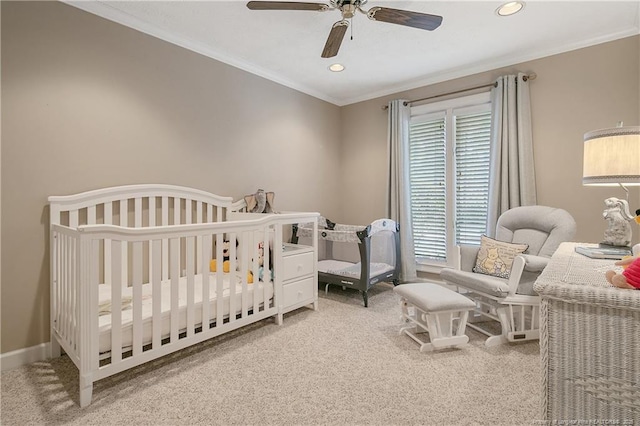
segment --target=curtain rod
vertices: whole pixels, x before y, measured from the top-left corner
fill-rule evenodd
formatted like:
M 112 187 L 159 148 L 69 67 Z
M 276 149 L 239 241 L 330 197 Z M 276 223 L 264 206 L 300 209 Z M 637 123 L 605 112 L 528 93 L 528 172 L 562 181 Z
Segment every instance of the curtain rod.
M 404 102 L 405 106 L 415 103 L 433 99 L 446 96 L 462 93 L 470 91 L 482 89 L 490 87 L 497 87 L 497 82 L 492 83 L 469 88 L 437 95 L 432 96 L 428 97 Z M 537 76 L 535 73 L 531 73 L 522 77 L 524 81 L 530 80 L 534 80 Z M 388 105 L 384 105 L 383 110 L 388 109 Z

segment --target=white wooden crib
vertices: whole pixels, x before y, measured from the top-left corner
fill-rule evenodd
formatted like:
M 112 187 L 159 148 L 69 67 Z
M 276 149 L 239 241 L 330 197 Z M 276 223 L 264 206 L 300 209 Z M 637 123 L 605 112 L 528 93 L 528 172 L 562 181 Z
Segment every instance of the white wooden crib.
M 233 221 L 226 219 L 232 215 L 232 199 L 189 188 L 166 185 L 132 185 L 96 190 L 74 195 L 50 197 L 51 357 L 58 357 L 63 349 L 79 369 L 81 407 L 91 404 L 93 382 L 254 322 L 273 316 L 281 325 L 284 313 L 310 303 L 317 310 L 317 240 L 306 246 L 284 244 L 283 228 L 302 221 L 317 223 L 318 213 L 290 213 L 243 217 L 242 213 L 233 213 Z M 259 254 L 259 242 L 271 250 L 262 249 L 262 265 Z M 229 242 L 228 253 L 222 253 L 225 240 Z M 213 258 L 219 267 L 211 273 Z M 226 255 L 228 268 L 221 267 Z M 271 264 L 274 271 L 264 271 Z

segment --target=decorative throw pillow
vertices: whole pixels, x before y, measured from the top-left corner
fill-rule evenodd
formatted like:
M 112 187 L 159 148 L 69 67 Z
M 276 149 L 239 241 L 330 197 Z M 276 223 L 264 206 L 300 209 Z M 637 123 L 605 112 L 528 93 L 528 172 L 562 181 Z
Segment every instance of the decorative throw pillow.
M 476 264 L 472 271 L 502 278 L 508 278 L 510 274 L 514 257 L 524 252 L 528 249 L 528 244 L 518 244 L 499 241 L 482 235 L 481 240 L 481 246 L 477 256 Z

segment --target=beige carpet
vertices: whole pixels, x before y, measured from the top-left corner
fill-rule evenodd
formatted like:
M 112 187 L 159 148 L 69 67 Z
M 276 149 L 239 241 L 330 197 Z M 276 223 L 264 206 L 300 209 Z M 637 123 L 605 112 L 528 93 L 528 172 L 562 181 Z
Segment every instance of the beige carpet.
M 539 345 L 535 342 L 485 349 L 482 335 L 469 330 L 470 342 L 464 349 L 420 354 L 417 343 L 397 333 L 400 325 L 398 299 L 389 284 L 383 283 L 372 289 L 368 308 L 363 308 L 361 296 L 356 292 L 333 287 L 327 295 L 320 291 L 320 310 L 301 309 L 286 315 L 282 327 L 267 320 L 95 383 L 92 404 L 83 410 L 78 407 L 78 371 L 67 357 L 39 362 L 1 374 L 1 425 L 75 424 L 138 425 L 265 425 L 331 424 L 338 425 L 530 425 L 539 417 L 540 379 Z

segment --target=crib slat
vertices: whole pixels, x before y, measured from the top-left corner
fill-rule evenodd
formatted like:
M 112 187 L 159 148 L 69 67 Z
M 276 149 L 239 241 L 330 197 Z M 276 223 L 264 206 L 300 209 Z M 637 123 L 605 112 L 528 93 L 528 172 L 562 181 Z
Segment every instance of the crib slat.
M 133 299 L 132 303 L 133 311 L 133 327 L 132 331 L 133 335 L 133 355 L 135 356 L 142 353 L 142 346 L 143 342 L 142 333 L 142 255 L 142 242 L 133 242 L 133 280 L 132 295 Z
M 211 204 L 207 204 L 207 217 L 206 221 L 209 223 L 213 222 L 213 207 Z
M 78 327 L 79 323 L 80 291 L 79 286 L 79 268 L 78 261 L 79 263 L 78 250 L 78 239 L 72 238 L 72 262 L 72 295 L 71 299 L 72 307 L 72 316 L 71 327 L 72 331 L 71 336 L 72 342 L 72 346 L 77 352 L 79 331 Z
M 199 271 L 201 270 L 202 250 L 202 236 L 196 236 L 196 270 Z M 196 223 L 204 223 L 203 210 L 203 204 L 201 201 L 197 201 L 196 206 Z M 206 265 L 209 262 L 205 262 Z
M 149 203 L 148 210 L 149 218 L 148 216 L 149 227 L 156 226 L 156 197 L 151 196 L 153 197 L 149 197 Z M 153 258 L 151 254 L 151 249 L 152 241 L 149 241 L 148 265 L 148 276 L 150 281 L 153 274 Z
M 78 227 L 78 210 L 70 210 L 69 213 L 69 227 L 74 229 Z
M 203 203 L 200 201 L 196 201 L 196 222 L 194 223 L 202 223 L 204 222 L 203 213 Z
M 180 238 L 173 238 L 169 240 L 170 250 L 170 258 L 171 302 L 170 325 L 170 339 L 171 343 L 177 342 L 179 333 L 178 320 L 178 311 L 179 307 L 178 303 L 179 291 L 179 280 L 180 272 L 179 268 L 180 262 Z
M 195 323 L 194 325 L 194 301 L 195 297 L 194 286 L 194 237 L 186 237 L 186 257 L 187 299 L 186 297 L 187 305 L 187 337 L 192 337 L 194 334 Z
M 52 243 L 50 256 L 51 255 L 50 261 L 51 265 L 50 269 L 51 277 L 50 297 L 51 299 L 50 315 L 51 327 L 57 329 L 58 318 L 57 317 L 59 309 L 58 295 L 59 283 L 59 265 L 58 260 L 60 257 L 59 245 L 60 235 L 55 231 L 51 231 L 50 238 Z M 52 334 L 51 339 L 52 346 L 54 343 Z
M 181 224 L 180 216 L 181 212 L 181 199 L 177 197 L 174 197 L 174 225 Z
M 148 226 L 151 227 L 156 226 L 156 197 L 153 196 L 148 198 L 149 203 L 148 204 Z
M 58 330 L 61 336 L 66 340 L 66 313 L 65 296 L 68 285 L 68 257 L 70 254 L 68 248 L 68 235 L 61 235 L 62 242 L 61 247 L 62 260 L 61 265 L 61 275 L 59 296 L 60 312 L 58 326 Z
M 71 282 L 69 300 L 71 316 L 69 326 L 69 337 L 75 349 L 77 342 L 76 336 L 77 326 L 77 300 L 79 288 L 78 287 L 79 280 L 78 279 L 78 258 L 76 255 L 77 239 L 71 237 L 71 242 L 70 247 L 71 251 L 70 274 Z
M 134 199 L 134 227 L 138 228 L 142 227 L 142 198 L 138 197 Z
M 73 238 L 68 237 L 67 246 L 67 262 L 66 267 L 67 273 L 64 298 L 65 297 L 64 305 L 66 313 L 65 322 L 65 339 L 70 342 L 71 338 L 72 306 L 71 304 L 73 287 L 73 252 L 72 250 Z
M 210 315 L 209 311 L 210 303 L 210 270 L 209 261 L 211 257 L 212 236 L 206 235 L 201 240 L 200 244 L 202 245 L 201 250 L 202 256 L 200 264 L 202 268 L 198 270 L 202 273 L 202 331 L 204 332 L 209 329 L 209 321 Z
M 260 312 L 260 303 L 264 301 L 262 309 L 263 310 L 267 308 L 265 299 L 266 295 L 266 285 L 271 279 L 271 272 L 269 267 L 270 263 L 270 239 L 269 241 L 270 233 L 270 228 L 267 227 L 262 237 L 263 245 L 263 288 L 262 297 L 259 297 L 257 284 L 259 283 L 259 278 L 254 280 L 254 285 L 253 289 L 254 299 L 253 307 L 254 313 Z
M 187 224 L 191 224 L 192 222 L 192 201 L 186 198 L 185 203 L 185 223 Z
M 111 284 L 111 239 L 104 239 L 104 283 Z M 104 224 L 113 224 L 113 209 L 112 202 L 108 202 L 104 204 Z
M 68 256 L 67 247 L 67 236 L 63 234 L 59 234 L 59 249 L 60 253 L 59 266 L 59 286 L 57 295 L 58 303 L 58 309 L 57 328 L 60 335 L 64 338 L 64 308 L 64 296 L 65 286 L 67 285 L 66 256 Z
M 122 273 L 121 269 L 123 245 L 123 241 L 114 240 L 112 243 L 112 256 L 113 262 L 112 266 L 113 270 L 113 281 L 111 287 L 111 365 L 119 363 L 122 359 L 122 320 L 121 316 L 122 296 Z
M 52 279 L 51 286 L 51 308 L 50 315 L 51 326 L 57 328 L 59 305 L 58 298 L 59 280 L 59 265 L 58 261 L 61 255 L 59 249 L 59 245 L 60 235 L 54 231 L 50 232 L 52 245 L 51 250 L 51 270 L 50 270 Z M 53 337 L 52 335 L 51 340 L 52 345 L 54 344 Z
M 75 246 L 75 239 L 71 237 L 69 247 L 70 251 L 69 268 L 69 283 L 67 297 L 67 301 L 69 312 L 67 328 L 68 340 L 73 343 L 75 330 L 74 327 L 75 308 L 76 272 L 76 259 L 74 250 Z
M 247 286 L 248 276 L 247 278 L 248 273 L 251 269 L 249 266 L 249 248 L 248 244 L 243 244 L 241 248 L 241 265 L 240 269 L 241 283 L 241 317 L 246 318 L 248 314 L 248 290 Z M 252 236 L 254 232 L 245 232 L 243 236 L 243 241 L 251 240 L 251 247 L 257 247 L 257 246 L 250 236 Z M 254 254 L 252 263 L 257 266 L 257 248 L 251 251 Z M 256 283 L 258 277 L 257 272 L 257 268 L 252 268 L 255 270 L 254 275 L 254 283 Z
M 59 266 L 60 264 L 58 299 L 59 306 L 57 327 L 61 336 L 64 337 L 64 289 L 67 284 L 66 256 L 68 256 L 68 236 L 61 234 L 60 237 L 60 252 L 61 256 Z
M 162 280 L 167 280 L 169 277 L 168 269 L 169 261 L 169 254 L 168 240 L 163 238 L 162 243 Z M 169 223 L 169 208 L 168 197 L 164 196 L 162 197 L 161 224 L 163 226 L 167 226 Z
M 87 209 L 87 224 L 91 225 L 96 224 L 96 207 L 95 205 L 93 206 L 89 206 Z
M 161 290 L 161 280 L 162 268 L 161 270 L 162 244 L 165 242 L 161 240 L 154 240 L 152 243 L 152 261 L 154 268 L 151 275 L 152 279 L 152 346 L 153 350 L 159 349 L 161 345 L 161 303 L 162 299 Z
M 133 355 L 141 354 L 142 350 L 142 323 L 141 300 L 142 270 L 142 242 L 134 242 L 132 245 L 133 254 L 132 275 L 133 319 L 132 335 L 133 341 Z M 134 228 L 141 228 L 143 223 L 142 220 L 143 215 L 142 198 L 137 196 L 134 200 Z M 136 303 L 139 305 L 136 311 Z
M 70 237 L 65 235 L 64 254 L 65 258 L 64 259 L 63 271 L 64 271 L 63 279 L 64 285 L 62 289 L 61 296 L 61 306 L 63 311 L 61 321 L 61 333 L 64 339 L 68 341 L 67 329 L 68 319 L 67 295 L 69 287 L 70 275 L 69 257 L 71 256 L 70 245 Z
M 123 242 L 121 249 L 121 260 L 120 264 L 121 280 L 122 285 L 128 282 L 128 277 L 127 244 Z M 128 227 L 128 200 L 120 200 L 120 226 L 124 227 Z
M 63 268 L 64 272 L 63 279 L 64 285 L 62 289 L 61 298 L 61 306 L 63 310 L 61 321 L 61 333 L 65 340 L 68 340 L 67 328 L 68 320 L 68 316 L 67 295 L 69 290 L 70 280 L 70 262 L 69 258 L 72 254 L 70 248 L 70 237 L 65 235 L 65 239 L 64 252 L 65 258 Z
M 230 233 L 229 240 L 230 271 L 229 276 L 229 323 L 236 321 L 236 302 L 235 298 L 236 292 L 236 275 L 237 267 L 236 263 L 237 255 L 236 245 L 237 237 L 236 233 Z
M 89 312 L 81 313 L 82 322 L 89 316 L 91 344 L 88 349 L 89 363 L 91 370 L 96 371 L 99 366 L 99 342 L 98 323 L 99 325 L 98 310 L 99 298 L 98 294 L 99 278 L 98 274 L 99 266 L 99 240 L 94 240 L 92 245 L 89 266 L 89 271 L 91 271 L 91 277 L 89 280 L 90 285 L 88 289 L 89 293 L 90 305 L 84 308 Z M 81 275 L 77 284 L 80 286 L 83 280 Z M 82 357 L 88 354 L 81 354 Z M 78 247 L 79 251 L 83 247 Z
M 217 265 L 216 278 L 216 313 L 217 311 L 216 320 L 216 327 L 221 327 L 223 323 L 224 309 L 224 279 L 221 259 L 223 259 L 223 233 L 216 234 L 216 256 L 218 267 Z

